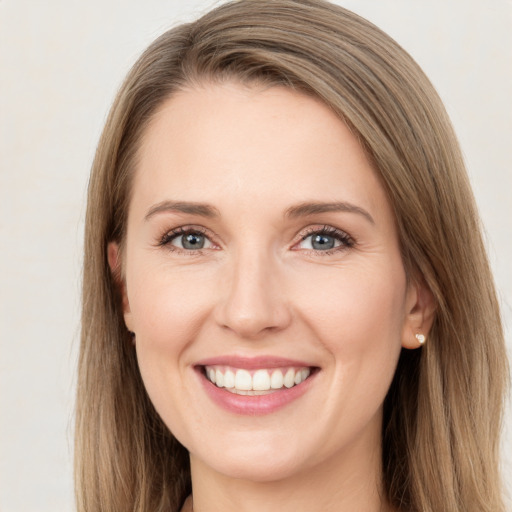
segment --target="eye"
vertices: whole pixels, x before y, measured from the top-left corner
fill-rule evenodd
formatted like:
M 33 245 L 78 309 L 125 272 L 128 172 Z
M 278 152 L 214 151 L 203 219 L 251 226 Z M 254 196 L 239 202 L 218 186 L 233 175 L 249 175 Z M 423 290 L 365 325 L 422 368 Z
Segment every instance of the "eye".
M 166 246 L 173 250 L 194 251 L 213 248 L 215 246 L 202 230 L 183 228 L 177 228 L 165 234 L 159 245 Z
M 311 228 L 307 233 L 303 235 L 301 240 L 296 247 L 300 249 L 327 253 L 345 249 L 354 246 L 354 241 L 350 236 L 344 232 L 336 228 L 328 226 L 325 226 L 321 228 Z
M 189 233 L 187 234 L 179 235 L 172 240 L 171 244 L 178 247 L 189 250 L 203 249 L 208 241 L 204 235 L 200 233 Z

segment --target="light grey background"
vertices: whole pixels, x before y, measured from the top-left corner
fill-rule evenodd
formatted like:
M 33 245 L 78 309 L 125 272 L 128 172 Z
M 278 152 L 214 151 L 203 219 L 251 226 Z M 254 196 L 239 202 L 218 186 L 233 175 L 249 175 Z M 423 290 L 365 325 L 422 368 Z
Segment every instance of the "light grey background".
M 52 512 L 73 510 L 72 465 L 74 382 L 79 326 L 79 292 L 85 193 L 89 168 L 106 114 L 120 81 L 143 48 L 168 27 L 192 19 L 215 4 L 209 0 L 146 0 L 90 0 L 83 2 L 68 0 L 0 0 L 0 512 Z M 510 0 L 342 0 L 338 2 L 373 21 L 400 42 L 427 72 L 446 104 L 460 139 L 487 234 L 488 246 L 502 304 L 509 349 L 511 345 L 512 255 L 512 4 Z M 509 411 L 503 447 L 505 478 L 510 492 L 512 485 L 512 419 Z

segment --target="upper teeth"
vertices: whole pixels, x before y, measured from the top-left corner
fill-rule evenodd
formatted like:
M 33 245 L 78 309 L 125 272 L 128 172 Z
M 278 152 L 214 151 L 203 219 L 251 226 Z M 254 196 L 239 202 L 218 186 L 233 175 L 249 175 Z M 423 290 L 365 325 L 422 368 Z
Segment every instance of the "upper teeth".
M 215 366 L 206 366 L 206 377 L 218 387 L 223 387 L 230 391 L 237 392 L 264 391 L 281 389 L 282 387 L 290 388 L 306 380 L 310 373 L 310 368 L 261 369 L 250 371 L 249 370 Z

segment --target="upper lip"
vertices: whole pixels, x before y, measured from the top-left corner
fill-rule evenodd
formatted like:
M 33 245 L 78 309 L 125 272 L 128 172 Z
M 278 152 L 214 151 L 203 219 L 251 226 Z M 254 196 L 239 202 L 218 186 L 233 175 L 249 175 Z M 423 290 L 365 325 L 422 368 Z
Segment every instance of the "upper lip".
M 303 361 L 275 356 L 268 355 L 264 356 L 253 357 L 230 355 L 223 356 L 218 356 L 198 361 L 194 366 L 228 366 L 236 368 L 251 370 L 252 369 L 265 369 L 287 367 L 313 367 L 310 363 Z

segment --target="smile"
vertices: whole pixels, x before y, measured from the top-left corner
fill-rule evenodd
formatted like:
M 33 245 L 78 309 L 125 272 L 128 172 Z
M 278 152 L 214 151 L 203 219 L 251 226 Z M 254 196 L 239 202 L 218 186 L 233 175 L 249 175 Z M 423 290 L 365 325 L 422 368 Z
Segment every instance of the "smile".
M 311 374 L 311 369 L 308 367 L 294 367 L 250 370 L 224 366 L 212 365 L 204 367 L 206 378 L 219 388 L 224 388 L 229 392 L 241 395 L 261 395 L 275 392 L 284 388 L 288 389 L 300 384 L 306 380 Z
M 216 405 L 229 412 L 238 415 L 263 415 L 276 412 L 297 400 L 312 388 L 319 375 L 321 368 L 307 363 L 309 362 L 270 356 L 258 357 L 220 356 L 198 361 L 193 367 L 206 394 Z

